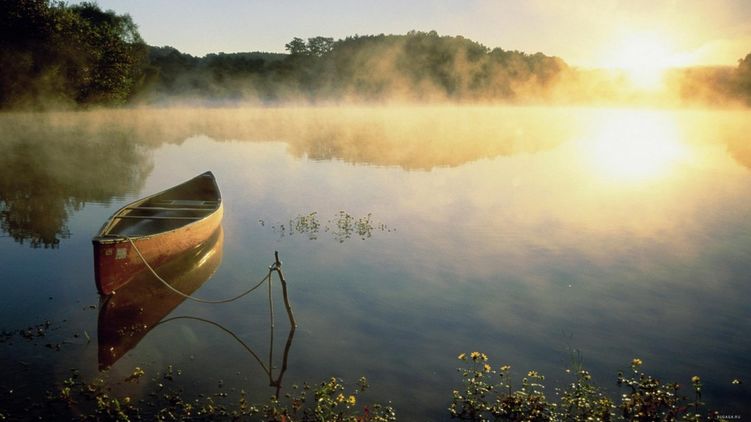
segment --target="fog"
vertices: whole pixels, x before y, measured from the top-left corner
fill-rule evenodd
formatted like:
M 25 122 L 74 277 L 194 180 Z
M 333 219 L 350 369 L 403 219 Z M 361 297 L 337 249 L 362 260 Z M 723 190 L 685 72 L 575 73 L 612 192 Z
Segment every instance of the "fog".
M 429 172 L 439 168 L 451 168 L 497 157 L 545 153 L 565 143 L 595 137 L 598 125 L 605 125 L 605 133 L 622 130 L 639 119 L 661 125 L 669 124 L 677 142 L 695 144 L 710 142 L 721 145 L 738 164 L 751 169 L 751 149 L 748 142 L 749 122 L 747 111 L 656 110 L 534 106 L 423 106 L 347 107 L 276 107 L 152 108 L 117 110 L 94 110 L 83 112 L 7 113 L 0 115 L 0 211 L 2 215 L 2 230 L 21 242 L 29 241 L 32 246 L 54 246 L 68 234 L 65 224 L 69 214 L 89 202 L 106 203 L 115 198 L 140 190 L 152 170 L 152 151 L 169 144 L 179 144 L 201 135 L 219 142 L 281 143 L 290 155 L 302 160 L 324 161 L 335 160 L 359 165 L 393 167 L 408 171 Z M 653 136 L 648 128 L 625 136 Z M 622 119 L 610 128 L 607 121 Z

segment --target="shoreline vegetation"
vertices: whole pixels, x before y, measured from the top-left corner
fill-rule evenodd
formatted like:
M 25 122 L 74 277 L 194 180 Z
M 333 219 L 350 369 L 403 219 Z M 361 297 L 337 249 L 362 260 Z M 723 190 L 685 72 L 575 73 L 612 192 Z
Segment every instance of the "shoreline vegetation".
M 283 396 L 273 395 L 259 402 L 249 397 L 246 391 L 223 391 L 220 383 L 216 392 L 208 392 L 192 397 L 186 396 L 178 381 L 183 371 L 170 366 L 151 375 L 138 366 L 120 384 L 143 384 L 140 398 L 114 393 L 106 380 L 107 373 L 87 382 L 77 369 L 70 369 L 70 376 L 46 390 L 42 402 L 33 403 L 28 400 L 1 401 L 0 420 L 62 418 L 74 420 L 253 420 L 278 422 L 313 421 L 362 421 L 385 422 L 398 420 L 398 411 L 389 403 L 374 403 L 367 400 L 368 380 L 363 376 L 352 386 L 335 377 L 314 385 L 291 385 Z M 594 382 L 590 373 L 575 360 L 566 372 L 572 377 L 566 387 L 546 392 L 544 375 L 530 369 L 519 381 L 509 365 L 494 366 L 483 352 L 472 352 L 459 354 L 461 380 L 450 393 L 446 418 L 473 421 L 725 421 L 740 419 L 740 415 L 721 413 L 702 401 L 702 381 L 698 375 L 692 376 L 685 386 L 672 382 L 664 382 L 644 372 L 642 359 L 634 358 L 630 363 L 630 369 L 617 374 L 618 398 L 610 397 L 602 387 Z M 13 333 L 3 332 L 5 342 Z
M 461 36 L 442 36 L 434 32 L 411 31 L 403 35 L 356 35 L 337 40 L 327 37 L 295 38 L 285 45 L 288 54 L 258 52 L 209 54 L 198 58 L 167 46 L 155 48 L 142 39 L 131 17 L 101 10 L 97 4 L 88 2 L 73 5 L 49 0 L 22 0 L 0 4 L 0 26 L 4 35 L 0 40 L 0 110 L 53 110 L 86 108 L 94 106 L 188 106 L 309 104 L 414 104 L 437 103 L 476 104 L 597 104 L 682 105 L 739 106 L 751 104 L 751 54 L 740 59 L 737 67 L 691 67 L 666 71 L 661 92 L 644 91 L 633 85 L 624 71 L 574 68 L 558 57 L 488 47 Z
M 6 379 L 0 392 L 0 421 L 26 419 L 108 420 L 117 421 L 148 420 L 253 420 L 275 422 L 301 422 L 320 421 L 385 422 L 398 420 L 399 410 L 390 403 L 373 402 L 368 395 L 370 384 L 364 376 L 352 384 L 334 376 L 317 384 L 276 386 L 276 393 L 263 397 L 252 397 L 245 389 L 225 387 L 221 378 L 214 390 L 191 392 L 185 390 L 183 369 L 171 364 L 165 367 L 139 366 L 84 375 L 83 371 L 73 367 L 66 373 L 43 381 L 32 394 L 27 386 L 8 384 L 13 377 Z M 617 373 L 613 384 L 596 381 L 583 364 L 580 351 L 573 349 L 561 384 L 552 381 L 554 388 L 546 388 L 546 376 L 534 370 L 520 372 L 507 363 L 492 362 L 485 353 L 475 351 L 458 354 L 458 375 L 446 389 L 445 411 L 440 419 L 476 421 L 677 421 L 706 422 L 740 420 L 742 416 L 729 409 L 718 409 L 716 403 L 705 403 L 702 397 L 704 388 L 701 376 L 693 375 L 680 382 L 666 382 L 646 372 L 641 358 L 633 358 L 626 369 Z M 0 331 L 0 345 L 12 346 L 16 343 L 33 345 L 49 342 L 44 347 L 52 353 L 73 345 L 69 341 L 58 342 L 60 323 L 46 322 L 22 329 Z M 735 387 L 741 387 L 743 381 L 739 378 L 729 381 Z M 83 331 L 87 345 L 92 339 Z M 74 343 L 84 345 L 84 340 L 76 338 Z

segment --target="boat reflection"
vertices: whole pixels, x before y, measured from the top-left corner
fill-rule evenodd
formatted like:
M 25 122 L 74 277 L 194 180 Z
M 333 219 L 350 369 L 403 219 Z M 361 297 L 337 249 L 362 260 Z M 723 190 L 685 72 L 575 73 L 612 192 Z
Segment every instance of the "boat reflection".
M 130 281 L 114 294 L 101 297 L 98 321 L 98 362 L 100 371 L 110 368 L 124 355 L 131 350 L 152 330 L 158 326 L 176 321 L 195 321 L 211 325 L 228 334 L 244 348 L 257 362 L 268 377 L 269 386 L 275 387 L 275 396 L 279 396 L 296 325 L 287 296 L 287 290 L 278 255 L 275 254 L 275 263 L 270 269 L 266 282 L 273 283 L 273 272 L 277 272 L 282 288 L 284 301 L 290 323 L 282 360 L 282 364 L 275 378 L 273 372 L 277 366 L 273 365 L 274 337 L 274 318 L 271 303 L 271 284 L 269 284 L 270 337 L 267 363 L 256 352 L 234 333 L 217 322 L 195 316 L 182 316 L 164 318 L 187 298 L 178 294 L 158 280 L 151 272 L 146 269 L 132 277 Z M 224 237 L 222 225 L 205 242 L 153 269 L 163 278 L 170 282 L 170 286 L 189 296 L 201 287 L 215 272 L 221 263 Z
M 150 272 L 145 269 L 132 277 L 130 281 L 113 295 L 103 296 L 100 300 L 100 308 L 98 320 L 99 366 L 100 370 L 108 368 L 130 350 L 135 347 L 142 338 L 168 314 L 184 301 L 185 297 L 177 294 L 167 287 Z M 221 226 L 205 241 L 154 269 L 161 277 L 170 282 L 172 287 L 188 295 L 195 291 L 213 275 L 221 263 L 224 234 Z

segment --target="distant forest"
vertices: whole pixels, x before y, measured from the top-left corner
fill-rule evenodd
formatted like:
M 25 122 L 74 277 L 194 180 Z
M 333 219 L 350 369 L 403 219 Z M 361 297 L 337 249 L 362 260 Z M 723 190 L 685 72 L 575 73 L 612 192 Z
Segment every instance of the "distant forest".
M 488 47 L 460 36 L 441 36 L 434 31 L 422 32 L 412 31 L 404 35 L 382 35 L 354 36 L 338 40 L 325 37 L 295 38 L 285 45 L 288 54 L 255 52 L 191 56 L 171 47 L 151 47 L 143 40 L 130 16 L 102 10 L 94 3 L 68 4 L 47 0 L 0 1 L 0 109 L 49 109 L 138 104 L 168 105 L 172 103 L 221 104 L 241 101 L 268 104 L 291 102 L 320 103 L 347 101 L 386 102 L 390 101 L 515 102 L 580 101 L 608 98 L 614 91 L 588 81 L 592 75 L 570 67 L 561 58 Z M 751 57 L 749 53 L 736 67 L 685 69 L 673 74 L 675 89 L 683 99 L 716 103 L 733 100 L 751 104 Z M 616 78 L 607 82 L 613 86 L 620 81 Z

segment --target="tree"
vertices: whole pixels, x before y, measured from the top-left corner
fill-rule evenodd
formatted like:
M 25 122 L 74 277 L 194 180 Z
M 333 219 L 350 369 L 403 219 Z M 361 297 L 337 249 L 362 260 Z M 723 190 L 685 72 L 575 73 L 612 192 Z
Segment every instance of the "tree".
M 122 104 L 135 92 L 139 85 L 146 56 L 146 47 L 137 30 L 136 26 L 128 15 L 118 15 L 111 11 L 102 11 L 95 3 L 83 3 L 71 6 L 47 0 L 0 1 L 0 25 L 2 33 L 0 40 L 0 66 L 3 70 L 0 80 L 0 108 L 19 107 L 39 107 L 51 100 L 55 103 L 102 104 Z
M 306 55 L 308 52 L 304 40 L 298 37 L 294 37 L 289 43 L 285 44 L 285 49 L 292 55 Z
M 323 37 L 319 36 L 312 38 L 308 38 L 307 46 L 307 50 L 310 55 L 317 57 L 322 57 L 331 52 L 333 48 L 334 44 L 333 38 L 327 37 Z

